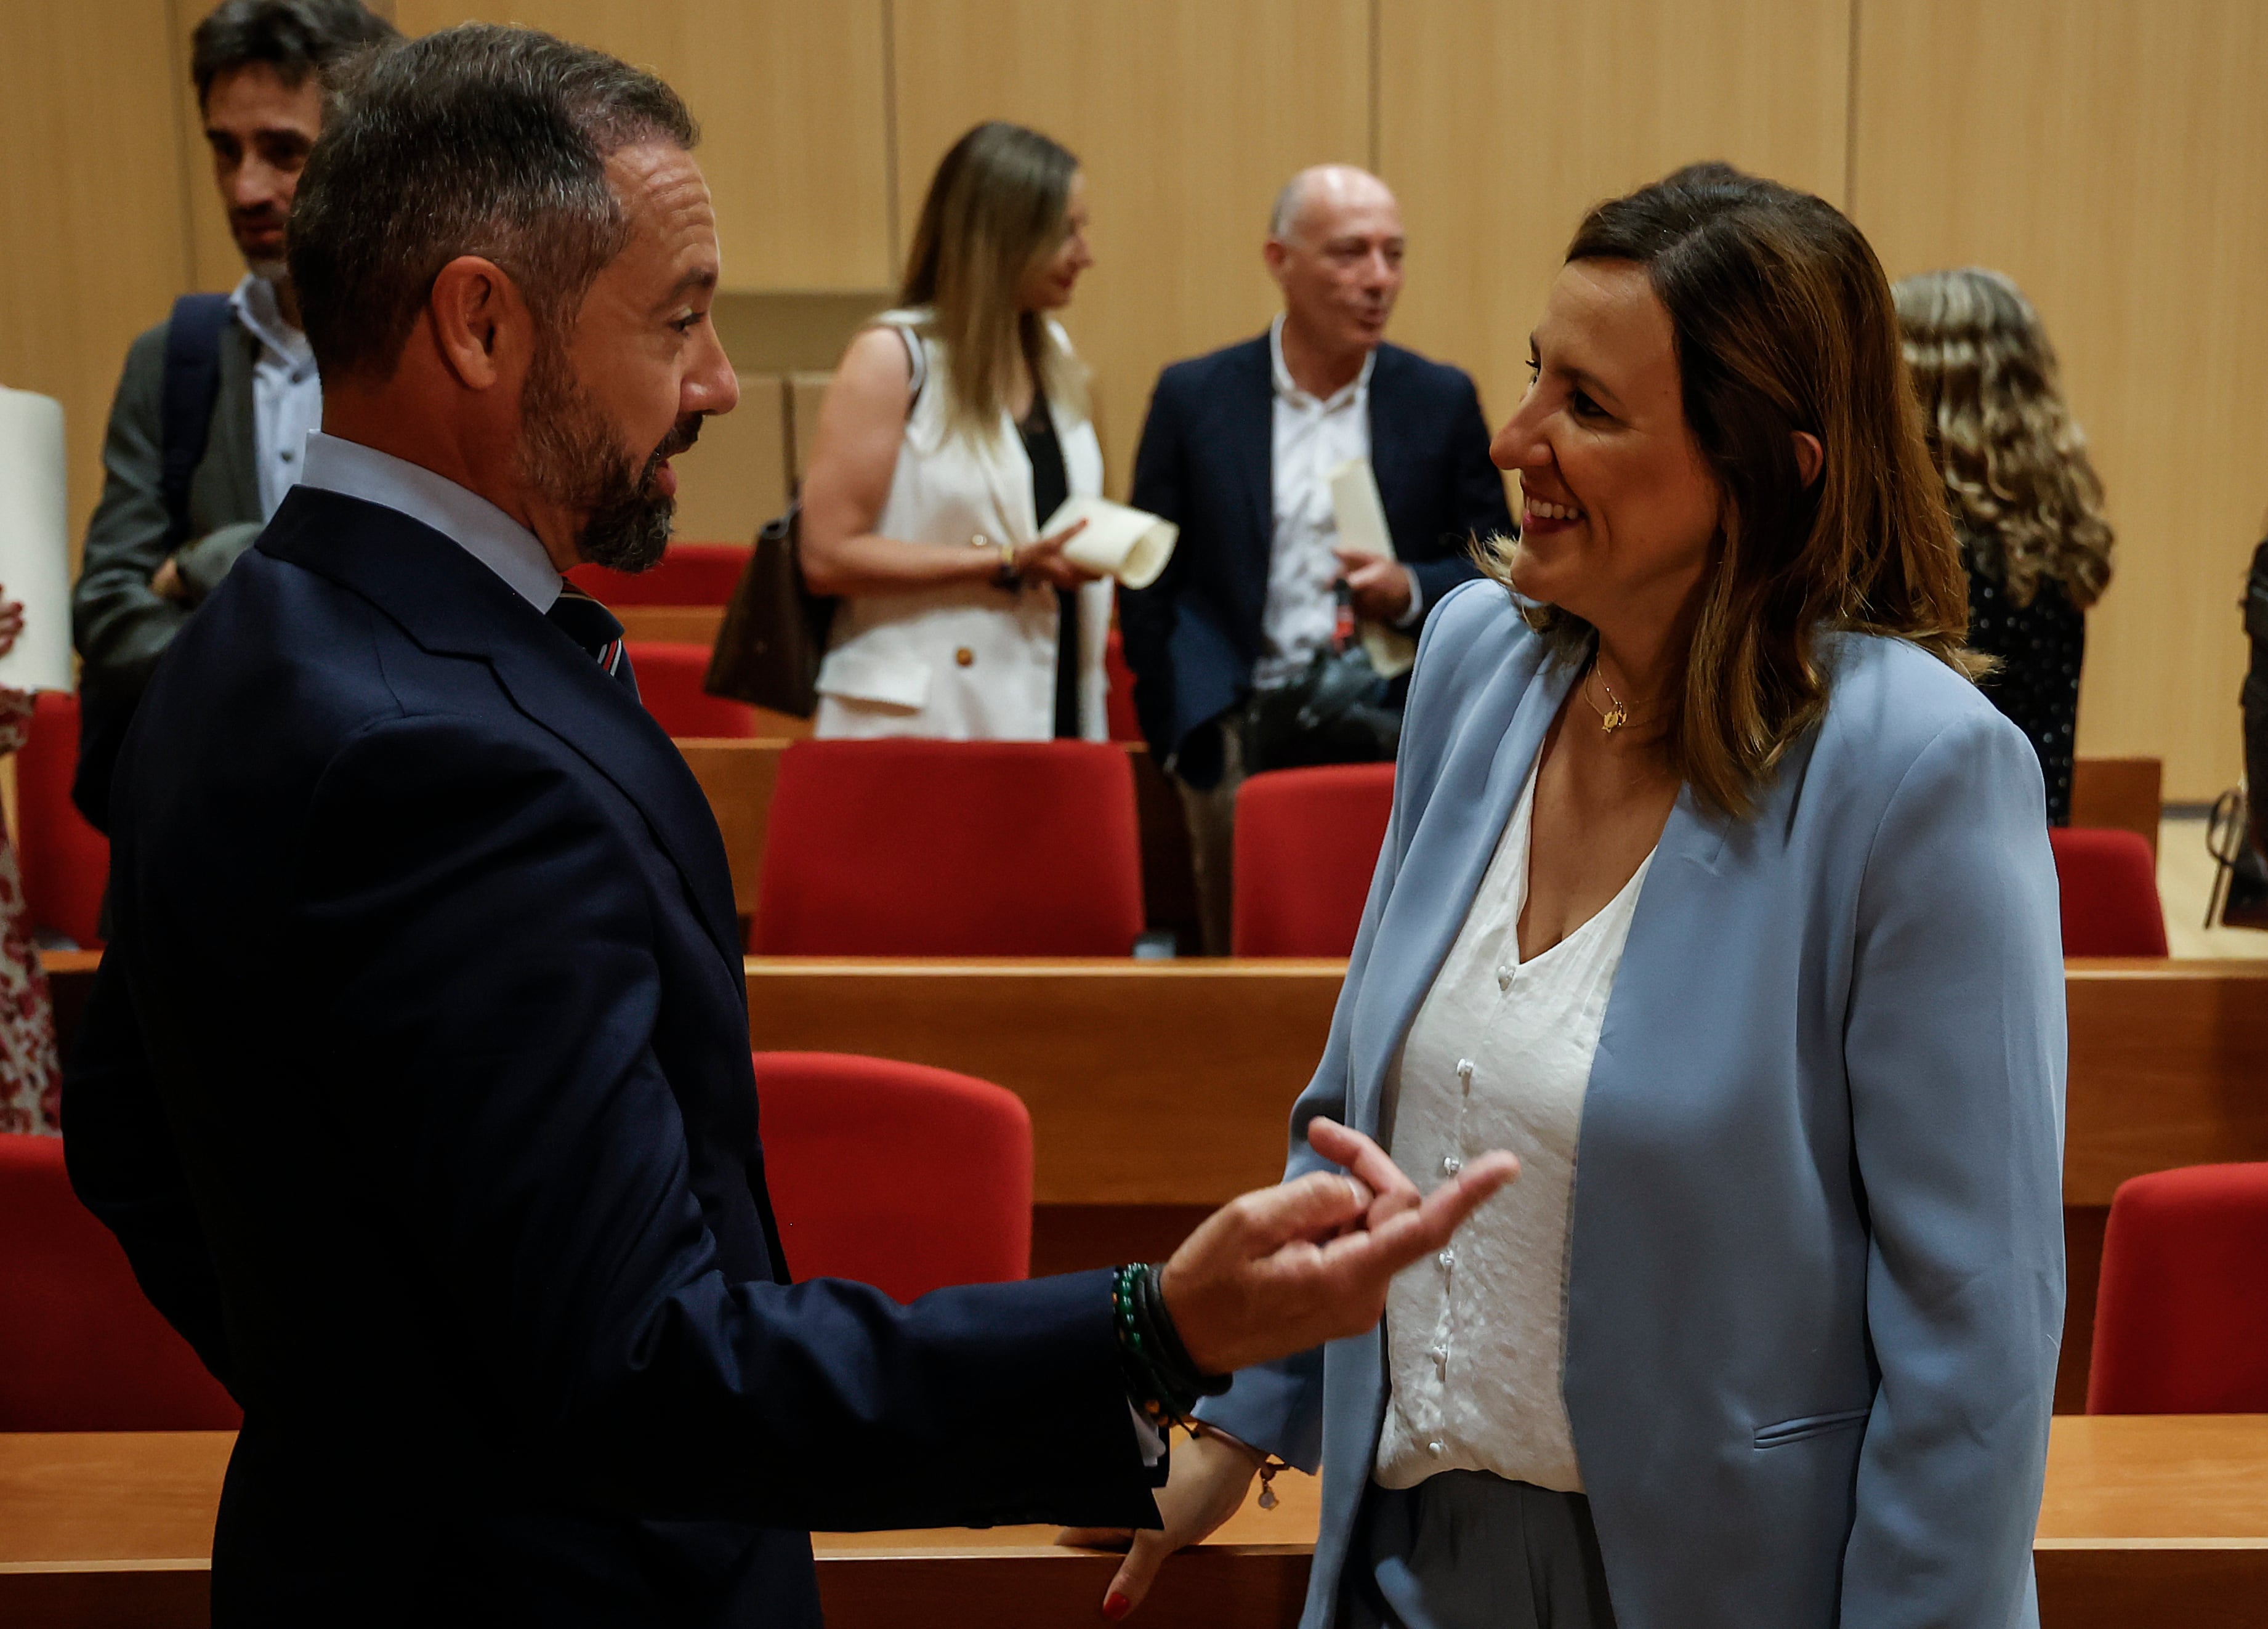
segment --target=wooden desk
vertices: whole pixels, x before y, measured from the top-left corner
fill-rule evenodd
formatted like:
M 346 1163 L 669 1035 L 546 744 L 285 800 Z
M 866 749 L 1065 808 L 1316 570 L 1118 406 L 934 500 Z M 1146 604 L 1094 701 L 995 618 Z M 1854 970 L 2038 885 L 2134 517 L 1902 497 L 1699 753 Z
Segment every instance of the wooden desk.
M 2257 1624 L 2268 1593 L 2268 1416 L 2168 1417 L 2059 1418 L 2053 1423 L 2046 1490 L 2035 1545 L 2043 1629 L 2108 1629 L 2161 1623 L 2198 1629 Z M 210 1531 L 229 1433 L 0 1435 L 0 1620 L 14 1629 L 184 1629 L 205 1624 Z M 916 1621 L 948 1629 L 1026 1629 L 1089 1621 L 1116 1564 L 1115 1557 L 1056 1548 L 1049 1527 L 817 1536 L 814 1545 L 829 1629 L 879 1629 Z M 1315 1485 L 1295 1473 L 1278 1479 L 1285 1501 L 1272 1513 L 1248 1505 L 1209 1544 L 1167 1564 L 1145 1615 L 1150 1621 L 1191 1629 L 1287 1629 L 1297 1621 L 1316 1522 Z

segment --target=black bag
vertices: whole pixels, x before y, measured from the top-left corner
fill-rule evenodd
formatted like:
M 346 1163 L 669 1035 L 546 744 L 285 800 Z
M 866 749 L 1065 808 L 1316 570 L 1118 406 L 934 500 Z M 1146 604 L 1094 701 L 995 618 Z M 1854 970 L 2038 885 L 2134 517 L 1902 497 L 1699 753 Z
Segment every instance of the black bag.
M 1287 685 L 1256 692 L 1247 704 L 1244 740 L 1245 772 L 1337 763 L 1384 762 L 1395 757 L 1403 713 L 1387 703 L 1390 682 L 1381 677 L 1359 643 L 1343 651 L 1318 650 L 1300 674 Z
M 2207 842 L 2223 869 L 2216 880 L 2221 925 L 2268 929 L 2268 541 L 2256 549 L 2248 579 L 2244 611 L 2251 661 L 2241 693 L 2246 797 L 2228 793 L 2215 807 Z
M 809 719 L 816 711 L 818 671 L 828 644 L 836 599 L 812 594 L 806 583 L 799 561 L 799 501 L 759 531 L 749 562 L 726 608 L 703 686 L 707 692 L 798 718 Z

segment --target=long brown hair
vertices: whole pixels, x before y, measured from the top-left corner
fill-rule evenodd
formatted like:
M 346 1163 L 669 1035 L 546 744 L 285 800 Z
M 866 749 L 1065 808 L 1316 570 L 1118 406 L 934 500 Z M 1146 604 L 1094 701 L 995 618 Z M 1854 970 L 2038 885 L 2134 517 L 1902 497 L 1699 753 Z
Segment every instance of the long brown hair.
M 1852 223 L 1823 200 L 1718 164 L 1699 164 L 1594 210 L 1574 236 L 1566 260 L 1622 260 L 1642 265 L 1671 320 L 1685 416 L 1721 492 L 1722 514 L 1668 731 L 1670 763 L 1704 802 L 1736 817 L 1752 807 L 1754 789 L 1825 711 L 1829 682 L 1815 635 L 1827 629 L 1889 635 L 1911 641 L 1967 675 L 1985 665 L 1963 649 L 1968 612 L 1965 576 L 1908 386 L 1889 284 L 1874 254 Z M 1556 607 L 1523 603 L 1523 613 L 1562 659 L 1587 662 L 1596 638 L 1591 625 Z M 1818 479 L 1805 484 L 1794 446 L 1798 431 L 1815 436 L 1825 452 Z M 1511 586 L 1501 557 L 1485 562 L 1492 576 Z
M 1042 313 L 1018 309 L 1017 296 L 1027 273 L 1056 253 L 1064 238 L 1071 183 L 1080 166 L 1072 153 L 1040 132 L 997 120 L 978 125 L 960 138 L 941 161 L 929 188 L 910 246 L 899 304 L 930 310 L 925 332 L 946 350 L 950 384 L 948 421 L 954 431 L 982 440 L 997 433 L 1001 413 L 1025 367 L 1050 399 L 1085 405 L 1084 379 L 1073 357 L 1056 341 Z
M 1956 524 L 1977 566 L 2004 585 L 2013 604 L 2029 605 L 2043 576 L 2060 583 L 2073 605 L 2083 609 L 2099 599 L 2110 579 L 2114 534 L 2104 517 L 2102 489 L 2061 391 L 2057 357 L 2036 313 L 2013 281 L 1996 271 L 1966 269 L 1930 272 L 1902 279 L 1893 289 L 1908 364 L 1922 410 L 1926 435 Z

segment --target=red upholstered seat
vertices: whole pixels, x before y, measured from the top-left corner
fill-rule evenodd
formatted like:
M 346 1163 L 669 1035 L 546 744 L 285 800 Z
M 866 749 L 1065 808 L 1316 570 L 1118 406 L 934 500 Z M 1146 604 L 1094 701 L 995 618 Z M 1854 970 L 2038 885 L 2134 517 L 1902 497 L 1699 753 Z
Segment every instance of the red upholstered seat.
M 797 1279 L 835 1276 L 873 1284 L 902 1301 L 947 1285 L 1020 1279 L 1028 1275 L 1032 1223 L 1033 1140 L 1029 1114 L 1016 1095 L 983 1080 L 924 1065 L 841 1054 L 777 1052 L 755 1054 L 767 1183 L 790 1268 Z
M 1128 956 L 1145 924 L 1132 777 L 1123 748 L 1095 741 L 967 742 L 893 739 L 796 741 L 783 754 L 770 810 L 750 949 L 770 955 Z
M 2138 1176 L 2123 1183 L 2114 1194 L 2100 1277 L 2087 1407 L 2089 1413 L 2268 1412 L 2268 1162 L 2191 1167 Z
M 1345 956 L 1352 947 L 1388 822 L 1395 776 L 1391 763 L 1285 770 L 1255 775 L 1238 792 L 1234 837 L 1232 947 L 1234 955 Z
M 752 545 L 718 542 L 671 542 L 662 560 L 645 572 L 627 573 L 585 563 L 567 573 L 578 586 L 608 606 L 725 606 L 750 558 Z
M 58 1138 L 0 1134 L 0 1431 L 225 1429 L 240 1424 L 240 1412 L 190 1348 L 144 1298 L 120 1248 L 106 1227 L 83 1207 L 70 1190 Z
M 742 703 L 708 694 L 702 687 L 711 653 L 706 646 L 681 643 L 631 640 L 626 645 L 637 682 L 640 697 L 653 718 L 673 739 L 755 736 L 757 728 L 755 710 Z
M 2146 839 L 2127 829 L 2075 828 L 2051 829 L 2050 834 L 2059 883 L 2064 952 L 2068 956 L 2164 956 L 2169 954 L 2162 910 L 2156 886 L 2154 860 Z
M 40 692 L 26 741 L 17 756 L 19 862 L 30 926 L 63 935 L 85 947 L 100 945 L 98 921 L 109 866 L 108 840 L 84 819 L 70 800 L 70 789 L 77 770 L 80 709 L 75 694 Z
M 1120 631 L 1114 626 L 1108 636 L 1105 655 L 1105 668 L 1108 682 L 1107 699 L 1108 739 L 1116 741 L 1138 742 L 1144 740 L 1133 699 L 1134 676 L 1124 660 Z

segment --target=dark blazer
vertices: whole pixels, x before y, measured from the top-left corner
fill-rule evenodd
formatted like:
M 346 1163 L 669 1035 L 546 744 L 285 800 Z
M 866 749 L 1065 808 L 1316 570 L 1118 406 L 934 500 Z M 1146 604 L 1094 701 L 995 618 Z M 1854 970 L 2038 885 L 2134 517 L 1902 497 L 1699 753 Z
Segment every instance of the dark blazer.
M 766 1197 L 740 947 L 721 840 L 686 764 L 631 696 L 497 578 L 447 539 L 387 508 L 301 487 L 173 645 L 127 738 L 115 797 L 115 928 L 65 1088 L 68 1159 L 79 1195 L 117 1234 L 150 1295 L 245 1405 L 214 1540 L 215 1624 L 460 1620 L 562 1625 L 817 1625 L 819 1611 L 806 1529 L 1046 1521 L 1155 1523 L 1116 1356 L 1107 1273 L 951 1290 L 902 1308 L 867 1286 L 826 1280 L 790 1287 Z
M 1270 341 L 1267 335 L 1167 367 L 1158 380 L 1140 441 L 1130 501 L 1180 526 L 1180 543 L 1167 570 L 1149 589 L 1120 592 L 1119 611 L 1124 656 L 1136 678 L 1135 704 L 1145 738 L 1161 762 L 1169 762 L 1192 733 L 1242 699 L 1261 651 L 1273 529 L 1272 474 L 1273 385 Z M 1368 395 L 1373 465 L 1395 549 L 1419 580 L 1427 614 L 1457 584 L 1478 574 L 1467 557 L 1468 538 L 1512 531 L 1502 476 L 1488 459 L 1489 433 L 1472 380 L 1462 372 L 1388 343 L 1376 351 Z

